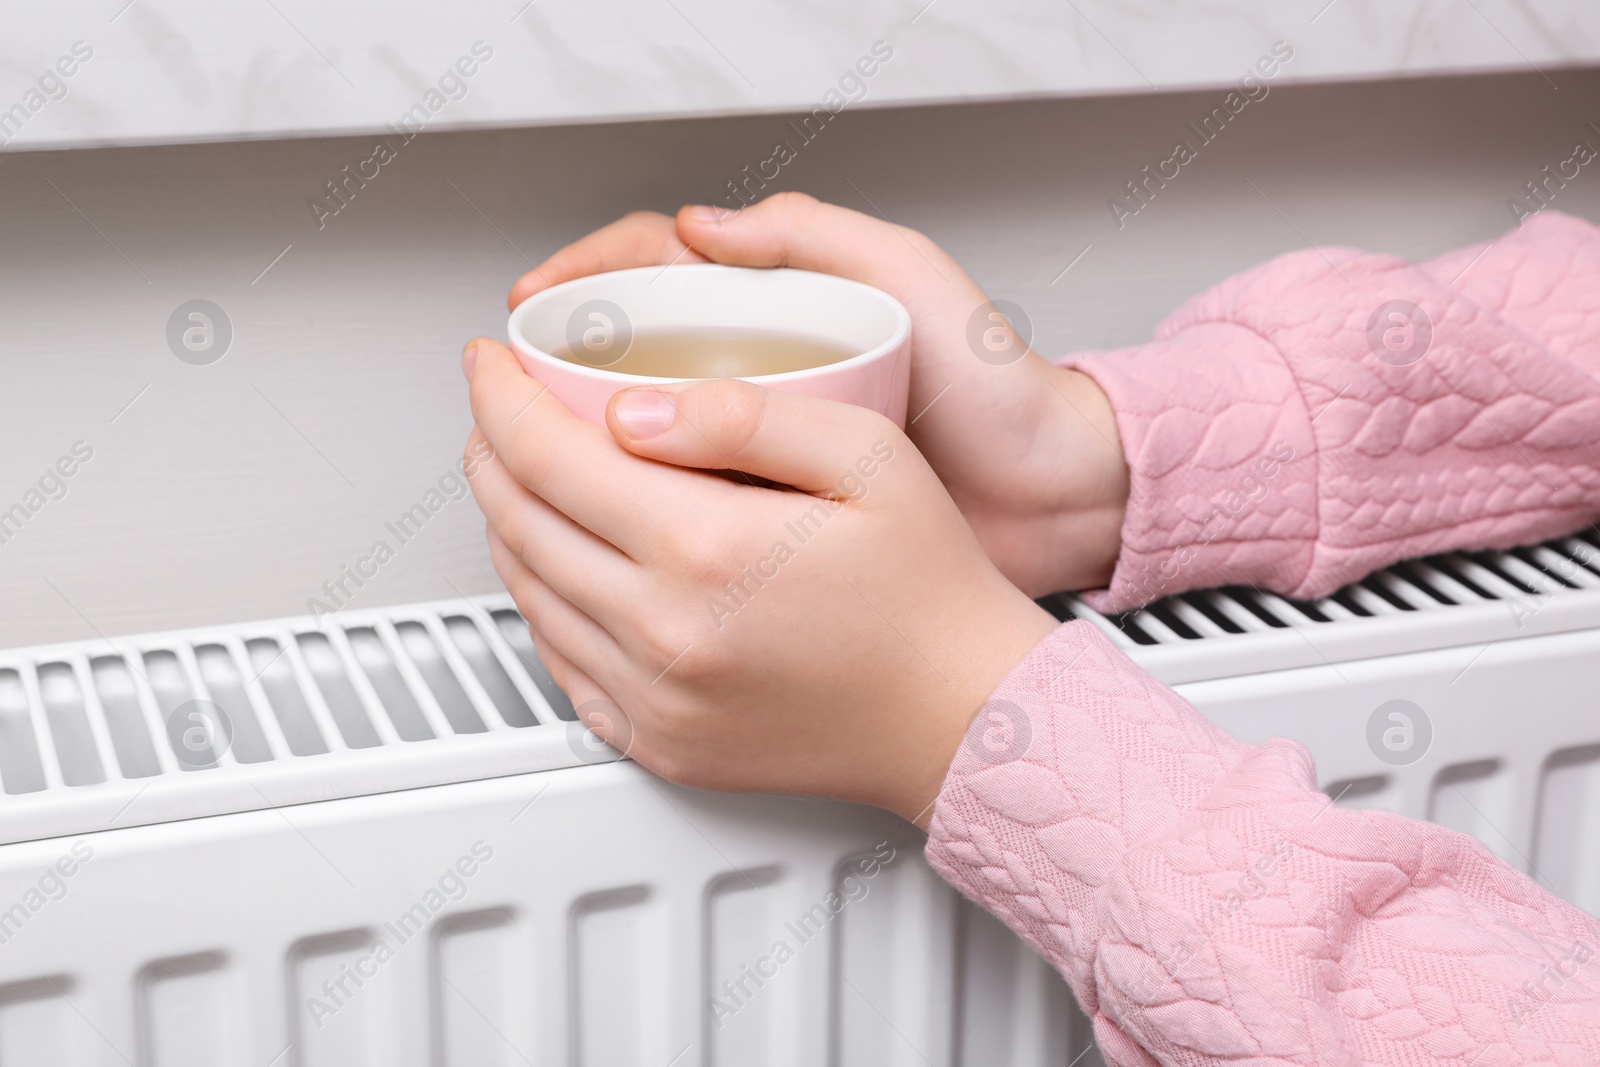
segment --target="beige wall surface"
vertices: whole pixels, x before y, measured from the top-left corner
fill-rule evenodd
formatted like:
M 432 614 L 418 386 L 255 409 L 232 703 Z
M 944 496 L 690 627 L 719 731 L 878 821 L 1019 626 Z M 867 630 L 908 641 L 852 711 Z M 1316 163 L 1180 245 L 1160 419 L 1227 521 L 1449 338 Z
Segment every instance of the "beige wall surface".
M 495 589 L 471 498 L 448 502 L 403 546 L 385 527 L 447 478 L 470 424 L 456 353 L 473 333 L 502 333 L 508 283 L 559 246 L 627 210 L 709 200 L 789 133 L 782 117 L 757 117 L 421 135 L 320 229 L 307 202 L 374 148 L 369 137 L 0 155 L 0 505 L 43 503 L 0 548 L 0 647 L 300 613 L 323 584 L 382 537 L 398 550 L 353 600 L 364 607 Z M 1106 203 L 1217 104 L 1218 92 L 844 112 L 769 187 L 800 189 L 919 228 L 946 245 L 990 291 L 1027 309 L 1042 353 L 1137 342 L 1180 301 L 1233 272 L 1314 241 L 1420 256 L 1491 237 L 1514 224 L 1507 202 L 1582 140 L 1600 148 L 1600 71 L 1519 74 L 1325 86 L 1279 86 L 1244 111 L 1120 230 Z M 179 305 L 201 298 L 222 307 L 234 333 L 226 356 L 205 367 L 179 361 L 167 344 L 167 322 Z M 1600 222 L 1600 161 L 1558 191 L 1553 206 Z M 46 475 L 77 446 L 93 456 L 59 485 Z

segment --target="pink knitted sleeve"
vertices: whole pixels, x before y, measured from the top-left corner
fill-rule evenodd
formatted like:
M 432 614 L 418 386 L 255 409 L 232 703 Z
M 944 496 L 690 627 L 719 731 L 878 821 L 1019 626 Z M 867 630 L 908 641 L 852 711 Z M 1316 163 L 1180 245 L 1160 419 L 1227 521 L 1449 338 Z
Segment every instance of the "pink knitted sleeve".
M 945 878 L 1009 925 L 1062 972 L 1092 1020 L 1100 1052 L 1113 1067 L 1230 1065 L 1316 1067 L 1504 1067 L 1514 1064 L 1600 1065 L 1600 923 L 1542 890 L 1467 836 L 1390 813 L 1336 809 L 1317 788 L 1309 756 L 1287 739 L 1250 746 L 1230 739 L 1173 692 L 1147 677 L 1086 622 L 1062 625 L 1011 672 L 981 711 L 952 766 L 932 817 L 927 857 Z
M 1174 312 L 1146 346 L 1071 356 L 1064 363 L 1090 374 L 1112 399 L 1132 479 L 1120 556 L 1108 588 L 1087 594 L 1092 607 L 1115 612 L 1189 588 L 1256 582 L 1291 597 L 1318 597 L 1398 559 L 1458 548 L 1508 547 L 1574 531 L 1600 516 L 1600 227 L 1549 211 L 1497 240 L 1418 264 L 1350 249 L 1313 249 L 1290 254 L 1228 280 Z

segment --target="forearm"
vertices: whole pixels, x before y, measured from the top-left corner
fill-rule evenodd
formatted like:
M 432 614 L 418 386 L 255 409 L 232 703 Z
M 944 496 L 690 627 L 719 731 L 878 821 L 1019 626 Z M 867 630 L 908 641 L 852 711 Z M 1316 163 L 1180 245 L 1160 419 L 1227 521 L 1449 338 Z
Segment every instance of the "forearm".
M 1548 894 L 1464 835 L 1386 813 L 1339 810 L 1317 789 L 1310 759 L 1294 741 L 1239 744 L 1211 725 L 1180 697 L 1143 674 L 1089 625 L 1074 621 L 1043 641 L 998 687 L 956 756 L 932 817 L 927 858 L 959 890 L 1001 918 L 1063 972 L 1093 1022 L 1101 1051 L 1112 1064 L 1263 1062 L 1307 1064 L 1432 1064 L 1454 1055 L 1464 1064 L 1494 1046 L 1502 1057 L 1561 1050 L 1550 1062 L 1600 1062 L 1600 939 L 1600 923 Z M 1528 1000 L 1523 986 L 1563 959 L 1560 997 L 1549 1003 Z
M 1307 250 L 1264 264 L 1191 301 L 1163 323 L 1148 346 L 1071 356 L 1064 364 L 1090 374 L 1110 398 L 1131 480 L 1115 573 L 1089 600 L 1102 610 L 1121 610 L 1188 588 L 1252 582 L 1295 597 L 1318 597 L 1397 559 L 1459 548 L 1507 547 L 1570 532 L 1600 516 L 1600 229 L 1576 219 L 1546 214 L 1492 243 L 1417 265 L 1347 249 Z M 1409 322 L 1398 300 L 1422 309 L 1429 325 Z

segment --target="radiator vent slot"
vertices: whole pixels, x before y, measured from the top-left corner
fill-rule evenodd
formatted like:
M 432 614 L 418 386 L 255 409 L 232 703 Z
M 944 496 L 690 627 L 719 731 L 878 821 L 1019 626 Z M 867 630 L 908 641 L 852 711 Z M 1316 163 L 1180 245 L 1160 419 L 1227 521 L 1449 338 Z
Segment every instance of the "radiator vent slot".
M 0 669 L 0 777 L 8 794 L 24 793 L 45 789 L 46 781 L 39 755 L 39 740 L 19 672 L 15 670 Z
M 1447 554 L 1404 562 L 1373 574 L 1317 601 L 1293 601 L 1255 587 L 1234 587 L 1168 596 L 1131 612 L 1101 616 L 1073 595 L 1049 597 L 1042 602 L 1060 618 L 1086 618 L 1128 647 L 1174 645 L 1248 633 L 1315 627 L 1349 620 L 1437 612 L 1456 607 L 1510 601 L 1524 615 L 1535 613 L 1550 598 L 1574 591 L 1600 589 L 1600 536 L 1592 529 L 1581 535 L 1514 550 Z

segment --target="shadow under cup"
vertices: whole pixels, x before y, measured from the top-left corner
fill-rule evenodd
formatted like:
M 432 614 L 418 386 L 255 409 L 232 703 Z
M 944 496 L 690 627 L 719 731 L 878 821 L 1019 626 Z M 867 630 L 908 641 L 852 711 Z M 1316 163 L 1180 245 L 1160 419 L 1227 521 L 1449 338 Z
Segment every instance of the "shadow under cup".
M 834 362 L 783 373 L 749 376 L 745 379 L 777 390 L 846 402 L 878 411 L 903 428 L 906 423 L 910 368 L 910 316 L 901 304 L 888 294 L 857 281 L 791 268 L 755 269 L 706 263 L 614 271 L 568 281 L 531 296 L 510 313 L 510 343 L 525 371 L 547 385 L 556 398 L 581 418 L 603 426 L 610 395 L 628 387 L 693 379 L 648 376 L 606 369 L 623 357 L 632 338 L 646 333 L 728 328 L 805 337 L 858 354 Z M 582 353 L 585 363 L 559 358 L 554 352 Z

